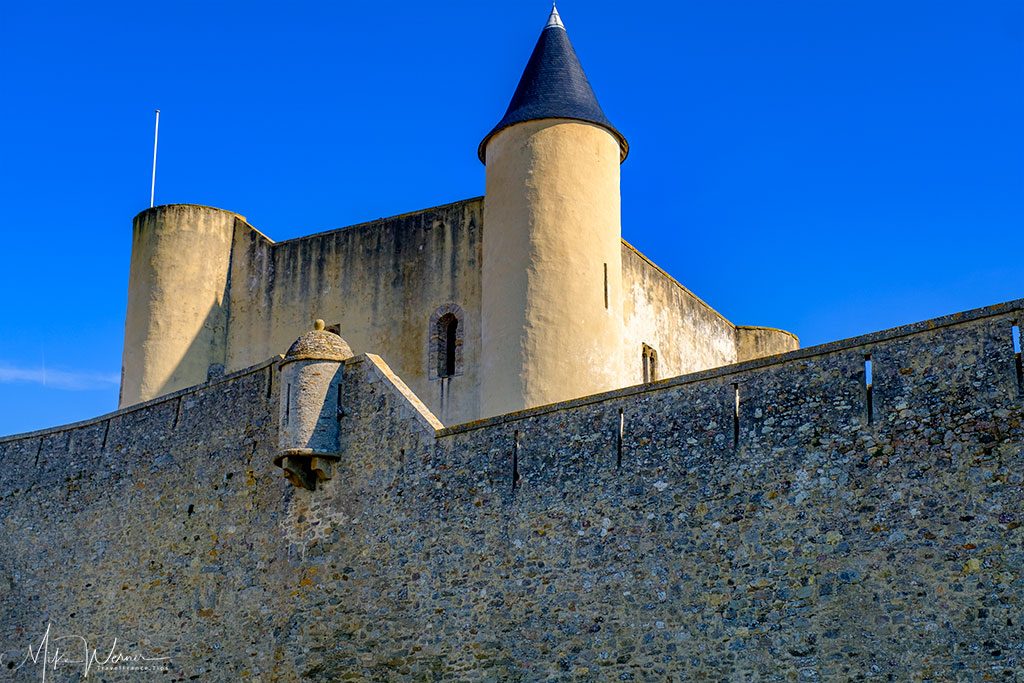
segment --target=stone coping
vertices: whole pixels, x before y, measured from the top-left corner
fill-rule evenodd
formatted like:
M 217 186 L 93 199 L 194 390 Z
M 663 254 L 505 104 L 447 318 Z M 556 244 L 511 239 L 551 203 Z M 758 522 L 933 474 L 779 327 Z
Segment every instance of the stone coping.
M 358 357 L 349 360 L 346 364 L 354 364 L 365 359 L 378 375 L 387 381 L 404 400 L 409 404 L 415 418 L 425 430 L 435 435 L 444 428 L 443 424 L 429 409 L 422 401 L 387 364 L 381 357 L 371 353 L 365 353 Z

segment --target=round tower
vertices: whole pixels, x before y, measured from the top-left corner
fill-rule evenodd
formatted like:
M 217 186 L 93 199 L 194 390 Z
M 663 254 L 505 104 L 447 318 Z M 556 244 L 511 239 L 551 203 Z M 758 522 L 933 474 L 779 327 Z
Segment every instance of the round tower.
M 133 236 L 123 357 L 120 406 L 126 406 L 202 382 L 224 371 L 227 318 L 227 292 L 232 244 L 236 221 L 245 219 L 234 213 L 210 207 L 194 205 L 164 205 L 143 211 L 133 220 Z
M 278 452 L 274 462 L 284 470 L 285 476 L 293 485 L 314 490 L 317 482 L 330 479 L 333 475 L 332 462 L 338 459 L 340 448 L 339 419 L 341 405 L 339 390 L 342 375 L 340 371 L 343 361 L 354 356 L 349 346 L 339 335 L 326 331 L 324 320 L 316 320 L 313 330 L 302 335 L 290 347 L 279 365 L 279 433 Z
M 605 117 L 589 84 L 556 10 L 552 10 L 504 117 L 480 144 L 479 155 L 486 167 L 482 278 L 481 416 L 489 416 L 609 390 L 623 385 L 622 354 L 623 327 L 621 277 L 620 165 L 629 150 L 625 139 Z

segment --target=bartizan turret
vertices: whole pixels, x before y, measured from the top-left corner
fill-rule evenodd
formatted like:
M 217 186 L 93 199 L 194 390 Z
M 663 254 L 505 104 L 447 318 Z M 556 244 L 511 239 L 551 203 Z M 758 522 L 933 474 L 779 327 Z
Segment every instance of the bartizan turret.
M 283 469 L 285 477 L 295 486 L 315 490 L 317 484 L 333 477 L 333 462 L 339 458 L 340 444 L 339 424 L 341 372 L 343 361 L 353 356 L 350 346 L 338 335 L 327 331 L 323 320 L 315 320 L 314 329 L 298 337 L 279 364 L 279 441 L 275 464 Z
M 624 386 L 622 362 L 623 316 L 619 166 L 629 152 L 626 140 L 607 120 L 584 73 L 556 9 L 552 10 L 504 117 L 482 141 L 477 152 L 486 166 L 485 225 L 482 260 L 481 414 L 490 416 Z

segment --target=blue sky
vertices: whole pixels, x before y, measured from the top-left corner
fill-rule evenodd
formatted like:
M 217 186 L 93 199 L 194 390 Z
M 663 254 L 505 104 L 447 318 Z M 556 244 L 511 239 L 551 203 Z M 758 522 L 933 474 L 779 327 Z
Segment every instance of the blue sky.
M 4 2 L 0 10 L 0 216 L 5 256 L 0 273 L 0 435 L 96 416 L 116 407 L 133 215 L 148 206 L 153 108 L 162 109 L 157 203 L 203 203 L 237 211 L 276 240 L 483 194 L 484 176 L 475 148 L 506 106 L 549 11 L 547 2 L 295 2 L 51 3 Z M 558 8 L 606 114 L 631 142 L 631 155 L 622 168 L 623 235 L 735 323 L 786 327 L 807 346 L 1024 295 L 1024 3 L 1013 1 L 588 2 L 565 0 Z

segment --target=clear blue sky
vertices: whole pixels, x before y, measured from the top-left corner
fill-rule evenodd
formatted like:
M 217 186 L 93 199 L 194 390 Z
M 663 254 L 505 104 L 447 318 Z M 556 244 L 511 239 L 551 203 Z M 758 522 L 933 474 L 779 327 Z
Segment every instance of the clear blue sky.
M 162 109 L 157 203 L 202 203 L 237 211 L 276 240 L 483 194 L 484 175 L 475 146 L 503 113 L 549 10 L 547 2 L 209 2 L 53 3 L 3 2 L 0 12 L 0 222 L 5 252 L 0 275 L 0 435 L 96 416 L 116 407 L 133 215 L 148 206 L 153 108 Z M 735 323 L 786 327 L 810 345 L 1024 296 L 1024 2 L 984 1 L 603 2 L 563 0 L 559 10 L 606 114 L 632 143 L 622 174 L 623 235 Z

